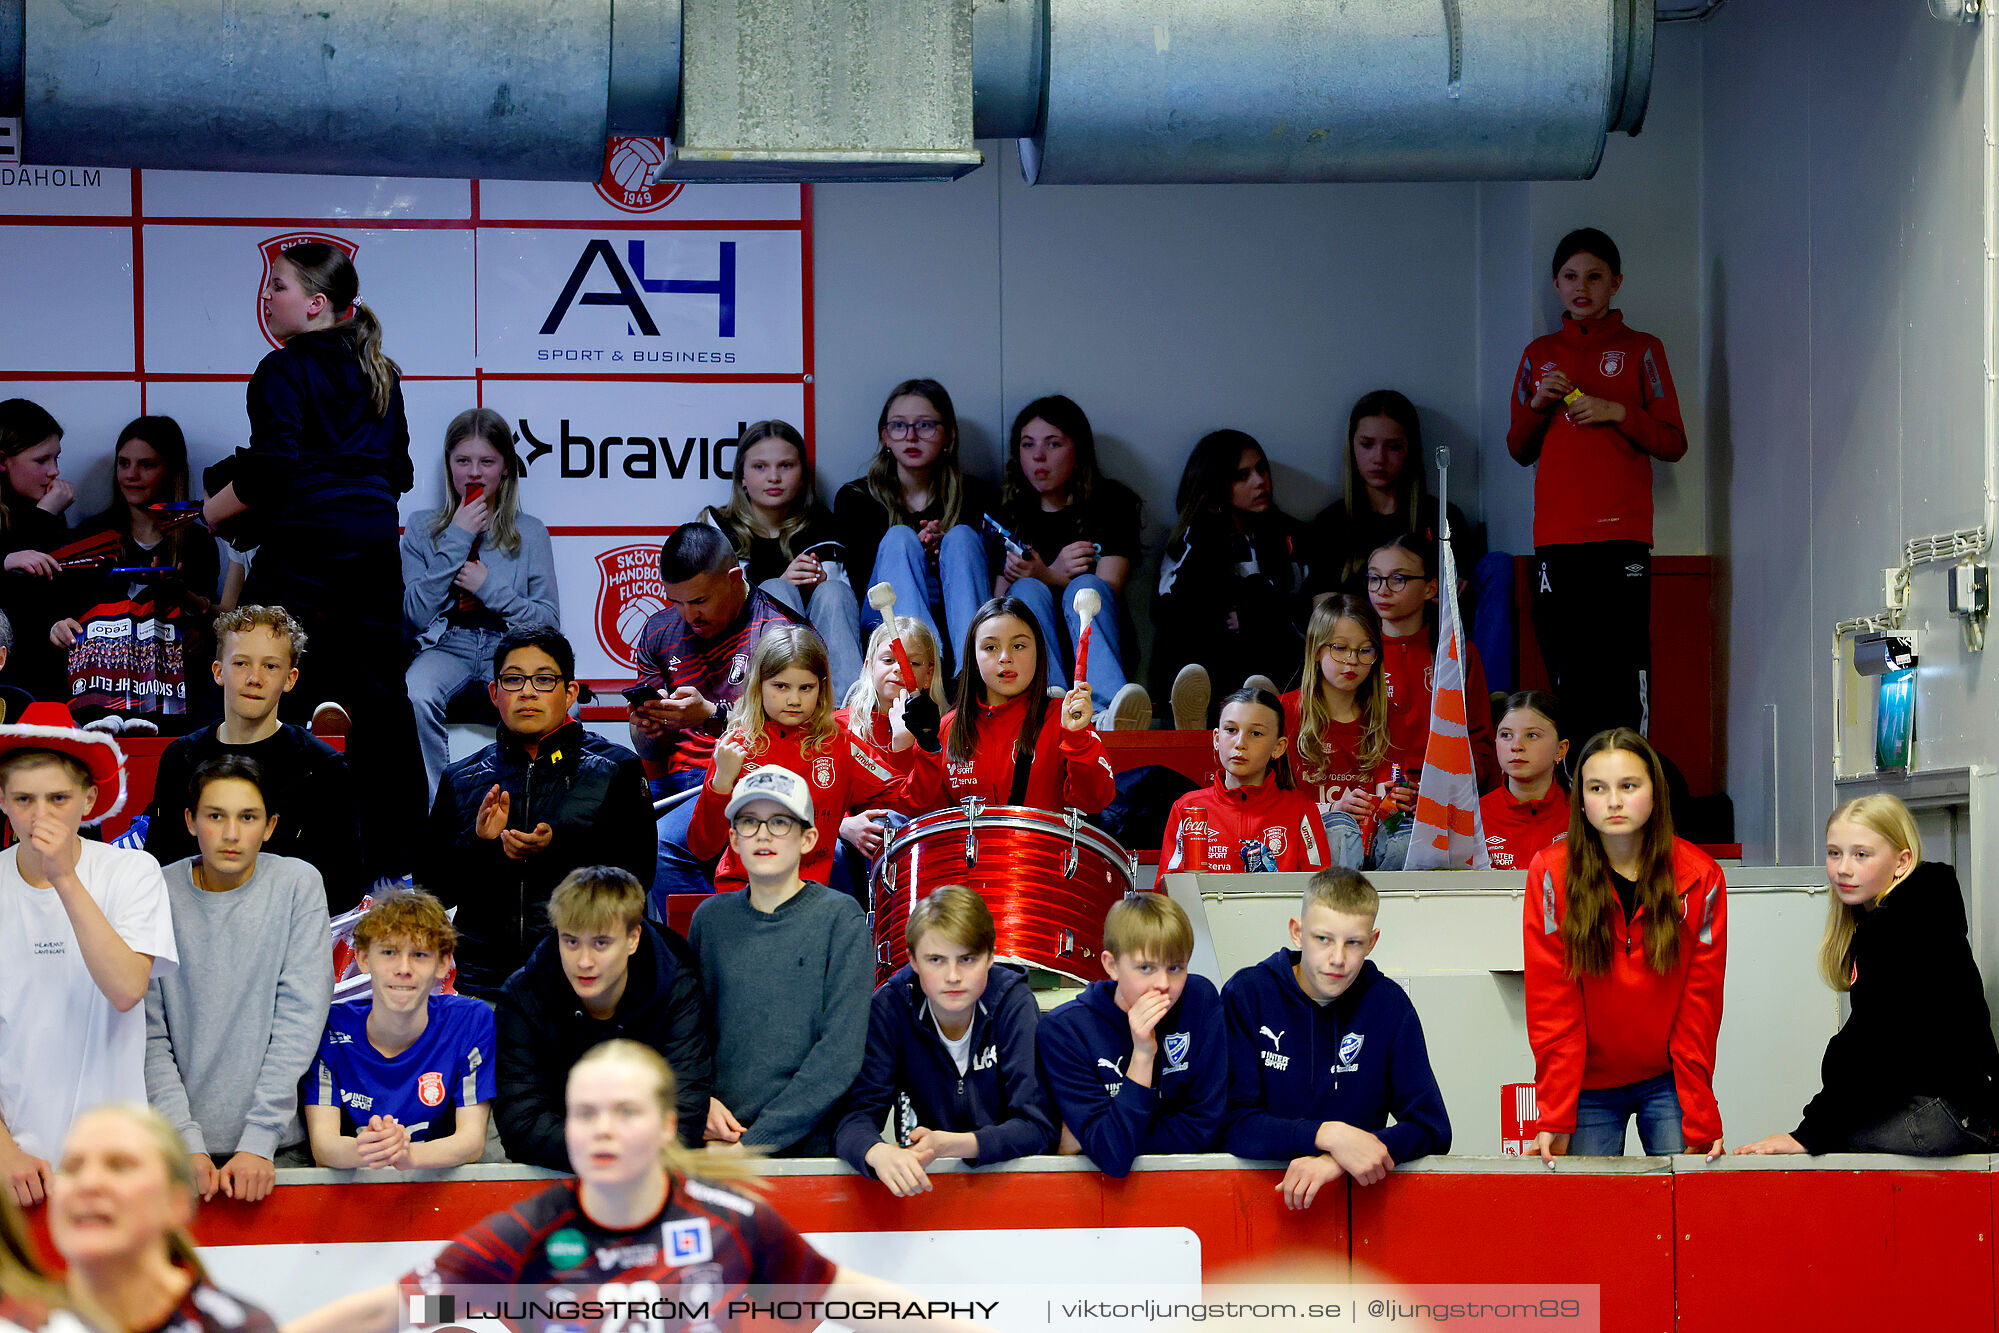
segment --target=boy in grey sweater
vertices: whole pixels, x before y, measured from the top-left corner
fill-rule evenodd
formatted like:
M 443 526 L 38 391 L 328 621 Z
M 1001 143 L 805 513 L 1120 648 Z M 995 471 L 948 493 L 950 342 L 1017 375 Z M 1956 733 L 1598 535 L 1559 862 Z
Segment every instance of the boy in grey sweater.
M 259 852 L 278 819 L 266 806 L 261 769 L 253 758 L 225 754 L 195 768 L 184 816 L 201 854 L 164 867 L 182 968 L 150 983 L 146 1000 L 146 1080 L 148 1099 L 180 1132 L 192 1155 L 201 1195 L 260 1201 L 274 1186 L 276 1152 L 303 1139 L 296 1112 L 298 1083 L 316 1053 L 332 996 L 331 937 L 321 874 L 308 862 Z
M 714 1088 L 704 1137 L 710 1150 L 750 1147 L 785 1156 L 830 1156 L 836 1107 L 859 1072 L 865 1049 L 874 966 L 864 918 L 853 898 L 800 878 L 799 863 L 816 839 L 811 793 L 803 777 L 782 767 L 764 766 L 738 780 L 725 810 L 732 847 L 746 869 L 747 889 L 714 896 L 696 910 L 687 938 L 697 954 L 715 1022 Z M 726 739 L 718 746 L 717 771 L 728 757 L 741 758 Z

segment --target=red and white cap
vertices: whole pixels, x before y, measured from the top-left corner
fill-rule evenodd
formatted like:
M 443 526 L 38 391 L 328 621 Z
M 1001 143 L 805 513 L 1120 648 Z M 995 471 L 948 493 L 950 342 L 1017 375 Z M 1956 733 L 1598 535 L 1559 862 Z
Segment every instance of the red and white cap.
M 22 711 L 19 722 L 0 726 L 0 758 L 21 750 L 50 750 L 70 756 L 86 766 L 97 795 L 83 822 L 92 825 L 116 814 L 123 808 L 126 797 L 125 757 L 116 742 L 106 734 L 77 727 L 67 707 L 61 703 L 32 703 Z
M 725 810 L 725 819 L 732 820 L 743 807 L 755 801 L 767 800 L 778 804 L 808 827 L 814 823 L 814 809 L 810 789 L 802 776 L 783 766 L 765 765 L 740 778 L 735 785 Z

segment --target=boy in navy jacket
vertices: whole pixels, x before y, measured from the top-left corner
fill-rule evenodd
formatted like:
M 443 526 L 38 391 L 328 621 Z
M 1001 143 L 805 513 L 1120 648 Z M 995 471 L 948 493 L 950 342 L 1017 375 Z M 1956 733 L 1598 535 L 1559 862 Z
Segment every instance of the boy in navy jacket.
M 1065 1125 L 1061 1151 L 1081 1150 L 1107 1175 L 1122 1179 L 1138 1154 L 1213 1152 L 1219 1145 L 1227 1096 L 1226 1033 L 1214 985 L 1186 971 L 1193 945 L 1192 928 L 1182 908 L 1161 893 L 1141 893 L 1122 900 L 1107 913 L 1101 961 L 1110 980 L 1094 982 L 1078 997 L 1046 1016 L 1039 1032 L 1041 1066 Z
M 1378 893 L 1364 877 L 1350 869 L 1330 869 L 1312 877 L 1290 931 L 1293 946 L 1235 974 L 1223 989 L 1229 1046 L 1228 1149 L 1239 1157 L 1290 1162 L 1279 1188 L 1289 1208 L 1308 1208 L 1322 1185 L 1345 1174 L 1361 1185 L 1377 1183 L 1399 1162 L 1448 1151 L 1451 1133 L 1446 1109 L 1429 1063 L 1420 1020 L 1404 990 L 1366 959 L 1378 941 Z
M 996 927 L 985 901 L 968 887 L 944 886 L 917 903 L 904 930 L 910 959 L 872 998 L 868 1042 L 860 1074 L 846 1099 L 835 1137 L 835 1151 L 859 1173 L 879 1179 L 899 1198 L 931 1189 L 925 1167 L 938 1158 L 962 1158 L 986 1165 L 1046 1151 L 1057 1137 L 1053 1109 L 1036 1070 L 1035 1037 L 1040 1012 L 1021 969 L 993 963 Z M 893 1140 L 882 1139 L 884 1119 L 894 1108 Z

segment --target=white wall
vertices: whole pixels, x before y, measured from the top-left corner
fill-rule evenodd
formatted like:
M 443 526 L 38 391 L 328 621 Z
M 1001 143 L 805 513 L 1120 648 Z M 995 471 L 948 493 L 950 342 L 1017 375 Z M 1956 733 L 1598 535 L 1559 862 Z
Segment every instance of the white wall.
M 1882 568 L 1897 564 L 1904 539 L 1980 522 L 1982 409 L 1982 31 L 1933 21 L 1923 5 L 1881 0 L 1803 7 L 1766 0 L 1736 0 L 1704 26 L 1704 229 L 1710 434 L 1717 537 L 1729 555 L 1727 772 L 1747 856 L 1811 861 L 1833 793 L 1831 780 L 1832 623 L 1880 608 Z M 1917 573 L 1911 617 L 1925 634 L 1917 709 L 1920 763 L 1927 769 L 1988 763 L 1994 745 L 1993 682 L 1984 657 L 1966 652 L 1946 611 L 1940 570 Z

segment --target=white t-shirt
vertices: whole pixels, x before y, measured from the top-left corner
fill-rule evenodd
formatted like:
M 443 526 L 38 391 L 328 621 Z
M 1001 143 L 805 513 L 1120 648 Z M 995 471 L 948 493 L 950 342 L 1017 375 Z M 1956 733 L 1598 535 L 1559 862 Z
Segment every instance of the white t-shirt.
M 959 1038 L 953 1039 L 946 1035 L 934 1012 L 929 1012 L 926 1005 L 926 1012 L 936 1032 L 954 1061 L 961 1077 L 967 1073 L 970 1059 L 970 1050 L 973 1038 L 973 1024 L 969 1023 Z
M 30 888 L 18 872 L 18 845 L 0 853 L 0 1118 L 23 1151 L 53 1162 L 76 1114 L 109 1101 L 146 1101 L 144 1066 L 146 1027 L 144 1002 L 120 1014 L 92 981 L 65 908 L 55 890 Z M 147 853 L 85 840 L 79 857 L 78 878 L 130 949 L 153 956 L 152 977 L 163 976 L 175 967 L 177 954 L 165 881 L 158 863 Z

